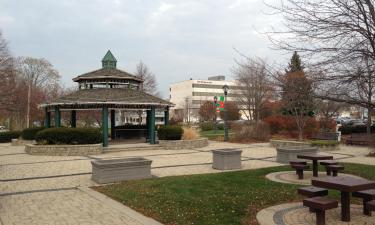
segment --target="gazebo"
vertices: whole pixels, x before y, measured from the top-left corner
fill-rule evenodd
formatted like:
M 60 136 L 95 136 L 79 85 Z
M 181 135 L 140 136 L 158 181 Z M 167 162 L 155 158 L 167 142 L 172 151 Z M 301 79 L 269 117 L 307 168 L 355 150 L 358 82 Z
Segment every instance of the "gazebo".
M 78 85 L 78 90 L 72 93 L 41 105 L 45 112 L 45 127 L 51 127 L 51 112 L 54 112 L 55 127 L 61 127 L 61 111 L 71 111 L 71 127 L 76 127 L 77 115 L 77 110 L 101 110 L 102 114 L 103 147 L 108 147 L 108 117 L 110 112 L 111 134 L 111 139 L 115 138 L 114 130 L 115 124 L 115 112 L 120 109 L 129 110 L 146 110 L 147 138 L 150 144 L 155 144 L 155 109 L 164 110 L 164 124 L 167 125 L 169 118 L 169 109 L 173 104 L 160 98 L 146 93 L 141 90 L 143 80 L 129 73 L 116 68 L 117 61 L 109 49 L 102 61 L 102 68 L 97 70 L 80 75 L 73 79 Z

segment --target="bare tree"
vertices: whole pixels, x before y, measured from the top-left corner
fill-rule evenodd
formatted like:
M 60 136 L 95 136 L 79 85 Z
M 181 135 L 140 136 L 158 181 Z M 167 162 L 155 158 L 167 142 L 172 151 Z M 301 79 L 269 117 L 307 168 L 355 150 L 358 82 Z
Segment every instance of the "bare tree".
M 198 113 L 201 119 L 204 121 L 214 120 L 214 119 L 216 115 L 216 107 L 213 102 L 207 101 L 200 106 Z
M 239 120 L 241 116 L 239 108 L 235 102 L 227 101 L 225 104 L 225 109 L 227 113 L 227 119 L 228 121 Z M 225 117 L 225 111 L 220 111 L 220 116 L 223 120 Z
M 157 82 L 154 74 L 149 70 L 148 66 L 141 61 L 137 64 L 135 75 L 143 80 L 143 82 L 140 87 L 140 90 L 152 95 L 156 96 L 160 96 L 160 94 L 157 88 Z M 141 110 L 137 112 L 139 117 L 139 124 L 142 124 L 142 116 L 144 112 Z
M 281 0 L 279 6 L 270 6 L 283 15 L 284 19 L 285 30 L 275 30 L 269 33 L 270 38 L 277 48 L 290 51 L 297 51 L 309 58 L 311 63 L 310 68 L 316 72 L 314 79 L 316 89 L 315 96 L 319 98 L 352 104 L 367 108 L 370 116 L 372 114 L 375 103 L 373 102 L 374 88 L 375 36 L 375 18 L 374 1 L 368 0 Z M 371 120 L 369 115 L 368 126 L 368 132 L 370 132 Z M 333 86 L 335 91 L 331 90 Z
M 26 82 L 28 86 L 27 102 L 26 123 L 27 127 L 31 126 L 30 125 L 30 108 L 32 92 L 36 89 L 39 88 L 47 89 L 51 88 L 55 88 L 59 81 L 60 77 L 57 71 L 53 68 L 52 64 L 45 59 L 40 59 L 29 57 L 18 57 L 16 66 L 19 76 L 23 78 Z
M 1 79 L 0 86 L 0 109 L 3 110 L 9 110 L 14 101 L 14 94 L 16 83 L 16 79 L 14 67 L 14 61 L 9 51 L 6 40 L 3 37 L 1 31 L 0 34 L 0 75 Z
M 236 68 L 234 68 L 234 72 L 237 83 L 240 88 L 237 92 L 235 99 L 241 105 L 240 110 L 243 111 L 249 120 L 254 120 L 258 123 L 261 118 L 261 111 L 267 101 L 273 94 L 273 89 L 271 85 L 271 74 L 268 68 L 266 63 L 263 59 L 259 58 L 252 59 L 247 57 L 245 62 L 236 62 L 237 64 Z
M 156 95 L 154 96 L 158 96 L 160 95 L 157 89 L 157 82 L 154 74 L 149 70 L 148 66 L 141 61 L 137 64 L 135 75 L 143 80 L 143 84 L 141 86 L 141 90 L 149 94 Z
M 333 118 L 338 117 L 341 110 L 342 110 L 348 106 L 344 103 L 337 102 L 328 100 L 323 100 L 319 99 L 314 101 L 316 101 L 316 104 L 317 114 L 320 118 L 321 124 L 320 128 L 325 131 L 329 131 L 330 127 L 328 126 L 331 121 L 332 123 Z

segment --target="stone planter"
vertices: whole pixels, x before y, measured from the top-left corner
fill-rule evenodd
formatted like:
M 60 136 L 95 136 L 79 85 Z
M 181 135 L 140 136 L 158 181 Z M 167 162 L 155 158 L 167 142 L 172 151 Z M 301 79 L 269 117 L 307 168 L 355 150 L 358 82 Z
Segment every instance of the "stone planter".
M 305 142 L 294 141 L 284 140 L 275 140 L 271 139 L 270 141 L 270 145 L 273 147 L 292 147 L 303 146 L 307 147 L 311 145 L 310 144 Z
M 25 146 L 27 144 L 34 144 L 37 143 L 33 140 L 29 140 L 17 139 L 12 139 L 11 142 L 11 146 Z
M 150 178 L 152 177 L 151 172 L 151 165 L 152 161 L 142 157 L 136 157 L 134 158 L 110 159 L 103 159 L 91 161 L 92 167 L 92 180 L 98 183 L 110 183 L 122 181 L 126 180 L 141 179 Z
M 208 139 L 206 138 L 200 138 L 202 139 L 186 140 L 159 140 L 159 145 L 165 149 L 170 150 L 187 149 L 200 148 L 208 146 Z
M 26 144 L 25 147 L 25 152 L 32 155 L 39 155 L 60 156 L 81 156 L 88 155 L 101 154 L 102 152 L 102 144 L 77 145 L 42 145 Z
M 212 150 L 213 156 L 213 163 L 212 167 L 215 169 L 222 170 L 227 170 L 240 169 L 241 167 L 241 156 L 242 150 L 226 149 L 221 149 L 219 150 Z
M 277 157 L 276 161 L 280 163 L 289 163 L 289 161 L 298 159 L 297 158 L 297 155 L 303 154 L 307 154 L 316 155 L 318 152 L 318 148 L 314 147 L 307 147 L 302 146 L 298 147 L 280 147 L 276 148 L 277 152 Z

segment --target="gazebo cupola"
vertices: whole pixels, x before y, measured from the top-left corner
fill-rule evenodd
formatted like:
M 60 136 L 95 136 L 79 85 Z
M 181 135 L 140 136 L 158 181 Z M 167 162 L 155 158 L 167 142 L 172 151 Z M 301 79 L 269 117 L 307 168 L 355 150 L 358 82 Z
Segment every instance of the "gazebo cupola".
M 109 49 L 102 60 L 102 68 L 91 72 L 80 75 L 73 79 L 73 81 L 78 82 L 79 89 L 89 89 L 110 88 L 129 88 L 133 89 L 138 90 L 143 82 L 143 80 L 131 74 L 116 68 L 117 61 Z
M 113 55 L 109 49 L 104 57 L 103 56 L 102 63 L 102 68 L 112 69 L 116 69 L 116 65 L 117 61 L 115 57 Z

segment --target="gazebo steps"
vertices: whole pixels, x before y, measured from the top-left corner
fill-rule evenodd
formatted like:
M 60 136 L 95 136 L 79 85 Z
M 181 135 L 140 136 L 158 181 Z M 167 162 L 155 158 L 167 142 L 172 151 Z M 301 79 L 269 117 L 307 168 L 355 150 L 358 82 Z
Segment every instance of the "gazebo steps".
M 104 151 L 104 153 L 108 153 L 126 151 L 138 151 L 157 150 L 163 150 L 164 148 L 156 144 L 157 145 L 151 145 L 146 143 L 142 143 L 140 144 L 125 144 L 115 145 L 111 145 L 103 149 Z

